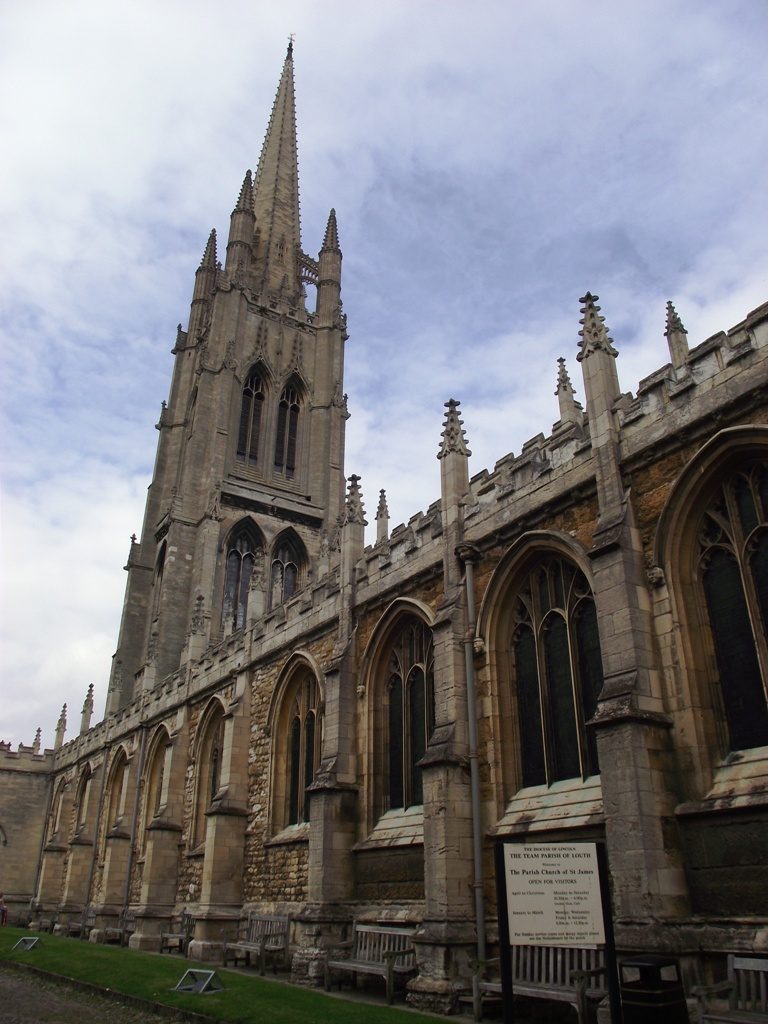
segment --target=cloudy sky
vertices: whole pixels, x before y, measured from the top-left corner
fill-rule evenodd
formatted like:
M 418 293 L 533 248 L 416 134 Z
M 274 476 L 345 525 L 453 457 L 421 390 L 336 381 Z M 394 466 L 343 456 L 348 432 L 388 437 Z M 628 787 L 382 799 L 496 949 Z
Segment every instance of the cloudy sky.
M 337 210 L 344 265 L 343 295 L 350 328 L 345 388 L 351 398 L 346 471 L 360 473 L 372 531 L 378 489 L 386 488 L 394 526 L 439 496 L 437 451 L 445 399 L 460 398 L 472 455 L 470 471 L 478 472 L 556 421 L 556 357 L 565 355 L 578 398 L 583 398 L 576 355 L 580 295 L 596 291 L 617 348 L 624 391 L 665 361 L 664 304 L 672 297 L 695 345 L 768 299 L 767 198 L 768 5 L 762 0 L 522 0 L 230 1 L 224 6 L 200 0 L 4 0 L 0 5 L 0 180 L 2 355 L 2 563 L 0 739 L 30 743 L 39 725 L 49 746 L 62 702 L 69 703 L 69 738 L 76 732 L 88 683 L 96 685 L 96 722 L 101 716 L 120 617 L 130 533 L 139 531 L 157 436 L 153 428 L 170 382 L 176 323 L 186 325 L 194 273 L 211 226 L 224 233 L 246 168 L 255 167 L 290 32 L 295 32 L 303 247 L 316 254 L 330 206 Z

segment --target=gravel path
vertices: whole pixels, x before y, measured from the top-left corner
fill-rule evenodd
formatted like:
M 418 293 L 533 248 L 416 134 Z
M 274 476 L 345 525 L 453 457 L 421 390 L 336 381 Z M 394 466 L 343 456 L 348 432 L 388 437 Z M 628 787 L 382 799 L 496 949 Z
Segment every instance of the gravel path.
M 0 967 L 0 1024 L 89 1024 L 168 1024 L 169 1019 L 123 1005 L 118 1002 L 85 992 L 32 975 Z

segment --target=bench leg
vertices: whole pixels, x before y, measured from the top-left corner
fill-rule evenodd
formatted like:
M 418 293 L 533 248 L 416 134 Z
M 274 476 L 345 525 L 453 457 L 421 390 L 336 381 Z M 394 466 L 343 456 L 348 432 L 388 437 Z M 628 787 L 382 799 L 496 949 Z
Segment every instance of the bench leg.
M 393 963 L 390 959 L 387 963 L 386 986 L 387 1005 L 392 1005 L 394 998 L 394 970 Z

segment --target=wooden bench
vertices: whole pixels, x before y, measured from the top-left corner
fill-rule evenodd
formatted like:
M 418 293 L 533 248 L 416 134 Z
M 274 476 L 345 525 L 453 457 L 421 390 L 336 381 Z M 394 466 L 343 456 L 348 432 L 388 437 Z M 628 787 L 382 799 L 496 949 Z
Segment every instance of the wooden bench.
M 118 923 L 116 927 L 106 927 L 104 934 L 104 941 L 108 944 L 115 944 L 123 946 L 127 946 L 131 936 L 135 930 L 136 926 L 136 913 L 134 909 L 124 907 L 121 911 L 118 919 Z
M 77 937 L 87 939 L 91 930 L 96 926 L 96 913 L 93 907 L 88 906 L 84 908 L 80 916 L 72 919 L 68 920 L 66 927 L 66 934 L 70 937 Z
M 768 1020 L 768 958 L 751 957 L 729 954 L 727 964 L 727 980 L 713 986 L 697 986 L 691 991 L 699 1003 L 701 1024 L 766 1024 Z M 728 1007 L 719 1009 L 711 1007 L 714 997 L 728 995 Z
M 271 959 L 273 970 L 277 971 L 277 965 L 288 968 L 288 950 L 290 921 L 287 916 L 264 915 L 251 910 L 241 926 L 240 935 L 236 943 L 225 943 L 223 958 L 224 967 L 230 963 L 236 967 L 241 962 L 246 966 L 250 966 L 253 958 L 258 964 L 260 974 L 264 976 L 267 958 Z
M 195 919 L 188 911 L 183 911 L 179 917 L 177 930 L 166 933 L 161 933 L 161 941 L 160 952 L 175 952 L 185 956 L 191 939 L 195 924 Z
M 575 947 L 529 946 L 514 946 L 511 951 L 512 963 L 513 993 L 518 996 L 568 1003 L 576 1009 L 579 1024 L 587 1024 L 590 1001 L 597 1002 L 607 996 L 607 973 L 603 950 Z M 502 983 L 498 977 L 488 978 L 487 974 L 492 966 L 498 971 L 499 958 L 474 964 L 473 993 L 461 999 L 473 1003 L 474 1019 L 481 1022 L 484 1002 L 500 1002 L 502 995 Z
M 387 1003 L 391 1005 L 394 999 L 395 981 L 397 977 L 406 977 L 416 972 L 415 954 L 412 943 L 414 929 L 406 927 L 389 927 L 372 924 L 355 923 L 352 941 L 338 945 L 337 949 L 350 949 L 350 955 L 345 958 L 329 958 L 325 965 L 325 990 L 330 991 L 332 972 L 351 974 L 356 982 L 357 974 L 368 974 L 380 976 L 385 980 Z

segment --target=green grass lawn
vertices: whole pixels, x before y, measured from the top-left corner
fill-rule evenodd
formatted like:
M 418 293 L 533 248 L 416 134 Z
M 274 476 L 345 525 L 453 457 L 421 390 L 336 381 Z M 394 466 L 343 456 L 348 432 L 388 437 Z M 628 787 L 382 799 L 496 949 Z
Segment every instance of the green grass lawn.
M 102 988 L 206 1015 L 221 1021 L 248 1023 L 268 1021 L 272 1024 L 359 1024 L 362 1018 L 368 1024 L 434 1024 L 434 1017 L 394 1008 L 338 999 L 318 991 L 222 969 L 215 965 L 202 964 L 176 956 L 142 953 L 120 948 L 42 934 L 36 948 L 27 952 L 11 950 L 20 937 L 38 934 L 20 928 L 8 927 L 0 929 L 0 963 L 25 963 L 66 978 L 92 983 Z M 173 989 L 187 968 L 214 970 L 225 987 L 223 991 L 200 995 L 176 993 Z

